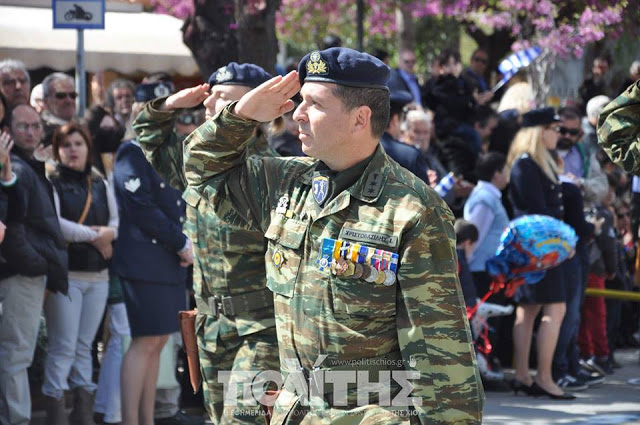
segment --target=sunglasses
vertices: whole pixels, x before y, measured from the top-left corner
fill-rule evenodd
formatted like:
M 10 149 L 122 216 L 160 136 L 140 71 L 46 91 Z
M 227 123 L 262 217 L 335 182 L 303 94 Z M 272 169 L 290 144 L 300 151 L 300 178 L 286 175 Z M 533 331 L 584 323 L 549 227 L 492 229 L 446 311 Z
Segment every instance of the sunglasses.
M 630 217 L 630 213 L 628 212 L 624 213 L 618 213 L 617 216 L 619 218 Z
M 481 63 L 486 64 L 488 63 L 488 59 L 482 58 L 473 58 L 473 61 Z
M 570 129 L 560 126 L 559 126 L 555 128 L 556 131 L 561 134 L 564 135 L 569 134 L 567 135 L 575 136 L 579 134 L 580 134 L 581 130 L 579 129 Z
M 54 94 L 54 97 L 59 100 L 62 100 L 66 98 L 67 97 L 73 100 L 74 100 L 77 98 L 78 94 L 75 92 L 58 92 Z

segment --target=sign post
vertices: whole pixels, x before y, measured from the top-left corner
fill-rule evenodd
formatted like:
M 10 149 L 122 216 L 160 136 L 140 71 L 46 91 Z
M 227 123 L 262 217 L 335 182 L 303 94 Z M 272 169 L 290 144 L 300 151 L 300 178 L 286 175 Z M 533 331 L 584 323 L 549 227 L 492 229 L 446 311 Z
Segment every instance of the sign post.
M 76 90 L 78 93 L 78 97 L 76 101 L 78 116 L 84 117 L 86 102 L 86 87 L 85 64 L 84 39 L 84 29 L 105 29 L 105 0 L 53 0 L 52 6 L 53 10 L 53 29 L 77 29 L 77 34 L 76 71 L 75 76 Z

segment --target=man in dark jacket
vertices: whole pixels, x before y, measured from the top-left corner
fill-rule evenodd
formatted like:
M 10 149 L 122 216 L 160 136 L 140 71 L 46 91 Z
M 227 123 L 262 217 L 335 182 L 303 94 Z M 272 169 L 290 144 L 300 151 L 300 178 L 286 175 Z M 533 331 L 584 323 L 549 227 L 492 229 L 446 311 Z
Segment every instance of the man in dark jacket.
M 67 293 L 67 260 L 66 247 L 60 229 L 49 186 L 44 173 L 44 163 L 34 160 L 33 154 L 42 137 L 43 127 L 38 113 L 30 105 L 18 105 L 9 115 L 9 129 L 15 144 L 11 158 L 12 168 L 17 178 L 9 204 L 6 236 L 2 248 L 2 254 L 8 262 L 0 265 L 0 304 L 2 308 L 0 315 L 0 423 L 28 424 L 31 416 L 31 405 L 27 372 L 33 358 L 45 290 L 45 285 L 49 290 Z

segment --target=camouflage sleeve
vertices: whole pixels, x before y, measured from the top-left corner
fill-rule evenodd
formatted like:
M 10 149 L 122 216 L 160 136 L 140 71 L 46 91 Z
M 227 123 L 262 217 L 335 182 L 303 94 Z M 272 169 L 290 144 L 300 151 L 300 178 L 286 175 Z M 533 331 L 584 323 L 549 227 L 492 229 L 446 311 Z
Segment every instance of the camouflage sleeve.
M 187 181 L 190 186 L 199 187 L 212 178 L 221 174 L 242 162 L 244 150 L 250 141 L 258 122 L 244 120 L 234 115 L 230 112 L 237 102 L 233 102 L 212 118 L 199 127 L 185 139 L 185 172 Z
M 186 187 L 186 181 L 183 168 L 183 153 L 182 144 L 174 131 L 174 123 L 181 110 L 163 111 L 158 108 L 167 98 L 162 97 L 147 103 L 134 122 L 133 127 L 137 135 L 141 147 L 147 159 L 161 178 L 174 188 L 183 191 Z
M 462 293 L 459 283 L 452 214 L 445 206 L 428 207 L 417 224 L 409 233 L 401 251 L 401 260 L 398 277 L 400 292 L 397 315 L 398 338 L 406 370 L 418 370 L 420 377 L 411 381 L 415 387 L 412 396 L 421 398 L 421 405 L 413 402 L 422 424 L 481 424 L 484 394 L 477 366 Z
M 270 211 L 269 194 L 270 179 L 278 174 L 278 164 L 274 164 L 274 158 L 265 158 L 251 157 L 246 160 L 245 149 L 254 136 L 254 131 L 259 123 L 242 119 L 230 113 L 236 101 L 226 107 L 218 114 L 206 122 L 188 136 L 184 143 L 185 149 L 184 161 L 187 183 L 210 201 L 212 205 L 219 205 L 221 199 L 229 200 L 234 211 L 255 227 L 265 230 Z M 207 182 L 218 180 L 220 190 L 214 191 Z
M 597 132 L 599 143 L 614 163 L 623 168 L 626 171 L 640 176 L 640 82 L 636 82 L 604 108 L 599 118 Z

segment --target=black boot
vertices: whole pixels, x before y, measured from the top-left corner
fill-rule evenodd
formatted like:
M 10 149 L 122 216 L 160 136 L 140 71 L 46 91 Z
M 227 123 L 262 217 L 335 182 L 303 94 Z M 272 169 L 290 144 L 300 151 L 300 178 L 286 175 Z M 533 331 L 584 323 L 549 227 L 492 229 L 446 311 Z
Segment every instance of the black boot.
M 94 395 L 82 388 L 75 388 L 73 391 L 73 408 L 69 416 L 69 425 L 95 425 L 93 418 L 93 413 Z
M 63 397 L 59 399 L 53 398 L 55 397 L 44 396 L 45 403 L 46 417 L 46 425 L 69 425 L 68 418 L 65 409 L 65 398 Z

